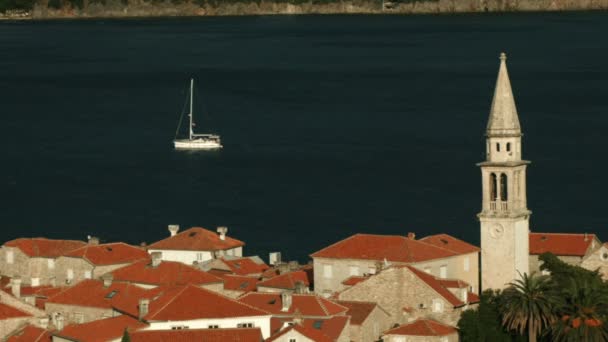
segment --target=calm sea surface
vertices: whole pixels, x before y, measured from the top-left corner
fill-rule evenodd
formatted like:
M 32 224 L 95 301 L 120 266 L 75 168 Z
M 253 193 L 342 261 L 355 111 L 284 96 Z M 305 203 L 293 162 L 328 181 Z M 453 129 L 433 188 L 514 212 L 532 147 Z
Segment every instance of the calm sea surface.
M 0 102 L 2 149 L 0 172 L 0 241 L 26 236 L 85 239 L 87 234 L 100 236 L 102 241 L 153 242 L 168 235 L 167 224 L 229 227 L 229 234 L 247 242 L 246 253 L 266 257 L 269 251 L 281 250 L 286 258 L 305 260 L 309 253 L 356 232 L 424 235 L 445 232 L 478 244 L 476 213 L 480 210 L 480 172 L 475 164 L 484 158 L 484 133 L 501 51 L 508 52 L 508 64 L 524 132 L 524 155 L 529 161 L 528 195 L 533 231 L 594 232 L 608 240 L 607 178 L 608 122 L 608 13 L 588 13 L 431 16 L 294 16 L 179 19 L 0 22 Z M 185 99 L 187 83 L 190 76 L 196 79 L 195 113 L 199 132 L 220 132 L 225 148 L 219 152 L 176 152 L 171 144 Z

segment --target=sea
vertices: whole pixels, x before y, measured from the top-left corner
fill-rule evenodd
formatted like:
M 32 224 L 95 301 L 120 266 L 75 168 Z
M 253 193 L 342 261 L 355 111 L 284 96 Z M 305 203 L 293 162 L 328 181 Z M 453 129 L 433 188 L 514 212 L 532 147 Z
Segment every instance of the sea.
M 244 254 L 267 258 L 269 252 L 281 251 L 284 260 L 309 261 L 309 254 L 355 233 L 431 235 L 444 232 L 478 245 L 481 198 L 480 162 L 485 158 L 485 130 L 501 52 L 505 52 L 523 131 L 523 156 L 532 162 L 528 169 L 528 198 L 533 232 L 594 232 L 603 240 L 608 239 L 608 160 L 608 12 L 510 13 L 446 15 L 329 15 L 22 21 L 0 21 L 0 108 L 2 147 L 0 166 L 0 242 L 20 237 L 43 237 L 84 240 L 90 234 L 105 242 L 152 243 L 169 235 L 166 225 L 228 227 L 228 235 L 246 242 Z M 175 151 L 172 144 L 173 137 L 186 135 L 186 126 L 177 127 L 185 108 L 190 77 L 195 80 L 194 115 L 196 133 L 220 133 L 225 148 L 215 152 Z

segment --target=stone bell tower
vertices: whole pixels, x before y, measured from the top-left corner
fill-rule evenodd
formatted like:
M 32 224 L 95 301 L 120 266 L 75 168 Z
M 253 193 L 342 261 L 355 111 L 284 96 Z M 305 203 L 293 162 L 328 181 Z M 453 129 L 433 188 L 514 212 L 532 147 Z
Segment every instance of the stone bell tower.
M 476 164 L 481 168 L 482 180 L 482 211 L 478 214 L 481 228 L 481 259 L 482 289 L 502 289 L 514 280 L 520 278 L 519 273 L 529 273 L 529 219 L 531 212 L 527 209 L 526 190 L 526 168 L 530 161 L 522 160 L 521 130 L 515 103 L 506 66 L 506 55 L 501 52 L 498 76 L 486 131 L 486 161 Z

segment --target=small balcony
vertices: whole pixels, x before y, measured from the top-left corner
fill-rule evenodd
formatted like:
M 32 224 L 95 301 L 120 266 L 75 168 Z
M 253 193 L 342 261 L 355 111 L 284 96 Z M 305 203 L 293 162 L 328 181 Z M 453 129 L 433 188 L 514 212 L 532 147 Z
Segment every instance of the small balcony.
M 500 212 L 507 212 L 508 210 L 508 202 L 506 201 L 490 201 L 490 209 L 491 211 Z

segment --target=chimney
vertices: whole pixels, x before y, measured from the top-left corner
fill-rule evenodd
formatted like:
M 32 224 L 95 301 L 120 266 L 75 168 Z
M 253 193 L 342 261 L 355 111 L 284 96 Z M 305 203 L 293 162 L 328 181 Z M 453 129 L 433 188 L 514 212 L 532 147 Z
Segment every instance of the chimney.
M 416 234 L 413 232 L 408 232 L 408 236 L 407 234 L 408 239 L 415 240 Z
M 168 225 L 168 229 L 170 232 L 170 236 L 174 236 L 178 233 L 179 229 L 179 225 Z
M 162 259 L 162 252 L 152 252 L 151 254 L 152 264 L 151 264 L 153 268 L 157 268 L 160 264 Z
M 281 297 L 282 307 L 281 311 L 283 312 L 287 312 L 291 308 L 292 302 L 292 293 L 288 291 L 285 291 L 281 293 Z
M 584 240 L 585 242 L 588 241 L 588 233 L 585 232 L 584 235 Z
M 60 313 L 56 318 L 56 327 L 58 331 L 59 331 L 63 330 L 64 326 L 64 318 Z
M 90 236 L 88 236 L 88 244 L 91 245 L 99 245 L 100 242 L 98 237 Z
M 43 318 L 42 317 L 39 321 L 39 324 L 40 328 L 45 329 L 45 331 L 48 327 L 49 322 L 49 318 L 47 317 Z
M 17 298 L 21 298 L 21 287 L 22 279 L 18 276 L 16 276 L 11 279 L 11 291 L 13 296 Z
M 105 288 L 109 288 L 112 284 L 113 280 L 113 277 L 111 273 L 107 273 L 102 276 L 103 284 L 103 285 Z
M 281 253 L 279 252 L 271 252 L 269 255 L 269 265 L 273 265 L 272 266 L 279 264 L 281 261 Z
M 227 231 L 228 231 L 228 228 L 224 226 L 219 226 L 221 227 L 217 227 L 217 231 L 219 234 L 220 240 L 225 240 Z
M 296 281 L 295 284 L 295 293 L 298 294 L 304 294 L 308 292 L 307 289 L 306 285 L 301 281 Z
M 141 320 L 148 314 L 149 310 L 149 303 L 150 303 L 149 299 L 143 299 L 143 298 L 139 300 L 139 320 Z

